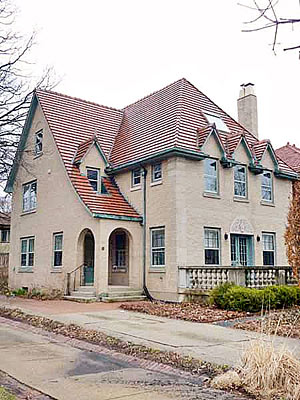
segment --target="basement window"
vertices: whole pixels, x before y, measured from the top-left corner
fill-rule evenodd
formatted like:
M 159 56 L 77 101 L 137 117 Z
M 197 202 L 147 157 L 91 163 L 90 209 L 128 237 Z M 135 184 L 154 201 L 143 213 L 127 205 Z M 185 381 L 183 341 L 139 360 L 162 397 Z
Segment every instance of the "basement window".
M 211 114 L 204 113 L 204 115 L 210 124 L 215 124 L 217 129 L 224 132 L 229 133 L 230 131 L 225 122 L 218 116 Z

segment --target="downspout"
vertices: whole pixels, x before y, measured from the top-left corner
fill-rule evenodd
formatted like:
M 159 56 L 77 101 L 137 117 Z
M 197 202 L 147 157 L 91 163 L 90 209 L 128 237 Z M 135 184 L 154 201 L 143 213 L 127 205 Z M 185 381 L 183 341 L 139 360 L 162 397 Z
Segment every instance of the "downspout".
M 143 185 L 143 289 L 146 296 L 150 301 L 154 301 L 154 300 L 149 291 L 146 284 L 146 255 L 147 233 L 147 198 L 146 199 L 147 192 L 147 169 L 144 167 L 142 167 Z

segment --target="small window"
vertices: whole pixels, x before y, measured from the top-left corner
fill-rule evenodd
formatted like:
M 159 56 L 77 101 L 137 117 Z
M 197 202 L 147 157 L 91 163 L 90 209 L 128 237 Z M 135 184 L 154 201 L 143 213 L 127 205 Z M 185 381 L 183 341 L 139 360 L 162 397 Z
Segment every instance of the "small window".
M 204 114 L 206 118 L 210 124 L 215 124 L 217 129 L 221 131 L 229 133 L 230 131 L 225 122 L 218 116 L 210 114 Z
M 136 187 L 141 185 L 141 169 L 139 168 L 132 171 L 132 187 Z
M 56 267 L 61 267 L 62 265 L 63 244 L 63 235 L 62 233 L 58 233 L 53 235 L 53 266 Z
M 39 130 L 35 135 L 35 155 L 38 155 L 42 153 L 43 147 L 43 130 Z
M 275 265 L 275 234 L 271 233 L 263 233 L 262 235 L 263 249 L 263 265 L 266 266 L 270 265 L 273 266 Z
M 234 196 L 246 198 L 247 196 L 247 171 L 245 166 L 238 165 L 234 167 Z
M 261 176 L 261 197 L 263 201 L 273 202 L 273 192 L 272 177 L 272 173 L 269 171 L 264 171 L 262 175 Z
M 1 233 L 0 237 L 0 241 L 3 243 L 9 243 L 10 241 L 10 230 L 8 229 L 2 229 L 0 232 Z
M 206 158 L 204 161 L 204 188 L 206 192 L 217 193 L 218 193 L 218 171 L 217 160 L 213 159 Z
M 219 265 L 220 263 L 220 233 L 219 229 L 211 228 L 205 228 L 204 233 L 204 237 L 205 259 L 205 264 L 208 265 Z
M 37 182 L 35 181 L 30 183 L 26 184 L 23 185 L 23 210 L 24 212 L 31 211 L 36 209 L 37 199 Z
M 87 177 L 94 191 L 98 192 L 99 190 L 99 171 L 100 170 L 96 169 L 87 168 Z
M 154 267 L 160 267 L 165 266 L 165 229 L 163 228 L 151 228 L 151 266 Z
M 162 165 L 161 163 L 157 163 L 157 164 L 152 165 L 152 182 L 158 182 L 162 180 Z
M 21 267 L 32 267 L 34 264 L 34 237 L 28 237 L 30 238 L 25 238 L 21 239 Z

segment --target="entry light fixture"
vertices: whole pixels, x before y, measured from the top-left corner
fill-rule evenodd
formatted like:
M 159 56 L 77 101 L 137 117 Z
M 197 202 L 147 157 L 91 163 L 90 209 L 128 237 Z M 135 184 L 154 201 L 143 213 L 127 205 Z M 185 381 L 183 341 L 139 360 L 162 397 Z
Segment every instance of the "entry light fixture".
M 224 235 L 224 239 L 227 240 L 228 240 L 228 233 L 225 233 Z
M 261 239 L 259 235 L 257 235 L 257 242 L 260 242 Z

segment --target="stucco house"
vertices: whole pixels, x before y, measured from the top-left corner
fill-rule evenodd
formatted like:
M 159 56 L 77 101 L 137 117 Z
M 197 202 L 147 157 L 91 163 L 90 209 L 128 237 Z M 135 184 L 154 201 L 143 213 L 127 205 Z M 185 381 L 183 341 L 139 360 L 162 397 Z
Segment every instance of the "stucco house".
M 37 90 L 34 94 L 14 164 L 5 190 L 13 193 L 9 283 L 12 288 L 24 287 L 57 288 L 67 293 L 95 296 L 105 299 L 121 294 L 137 296 L 148 290 L 156 298 L 178 300 L 183 292 L 186 267 L 192 266 L 230 266 L 235 267 L 287 265 L 283 237 L 292 183 L 299 175 L 274 152 L 270 140 L 258 140 L 256 100 L 252 84 L 243 85 L 238 101 L 239 123 L 232 118 L 186 79 L 180 80 L 120 110 L 100 105 L 54 92 Z
M 4 268 L 3 267 L 7 268 L 8 266 L 9 253 L 10 243 L 10 213 L 0 212 L 0 268 Z

